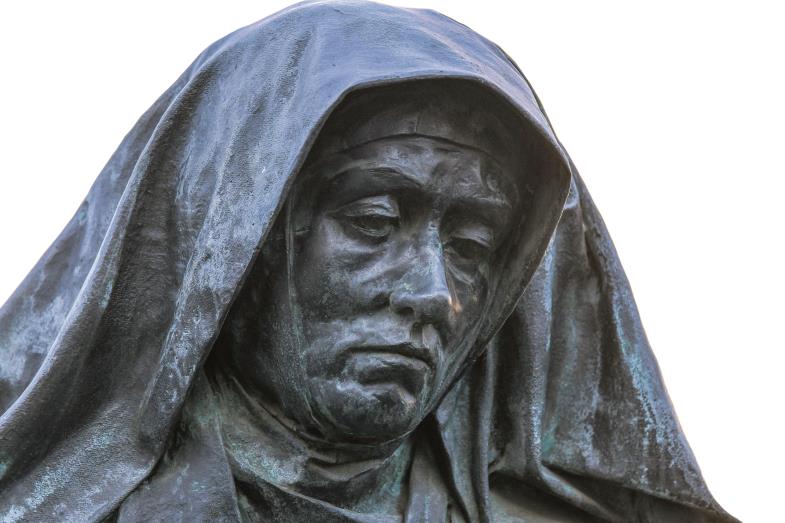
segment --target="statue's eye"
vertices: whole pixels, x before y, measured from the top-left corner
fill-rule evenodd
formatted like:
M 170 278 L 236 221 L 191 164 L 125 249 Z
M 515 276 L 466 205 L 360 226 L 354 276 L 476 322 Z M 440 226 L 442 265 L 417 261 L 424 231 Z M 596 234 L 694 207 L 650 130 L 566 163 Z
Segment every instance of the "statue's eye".
M 386 238 L 398 225 L 398 218 L 380 214 L 362 214 L 360 215 L 346 216 L 347 220 L 352 227 L 358 231 L 370 237 L 379 239 Z
M 487 258 L 490 252 L 490 247 L 482 243 L 473 240 L 462 238 L 453 238 L 448 245 L 448 250 L 464 259 L 469 260 L 478 261 Z
M 359 234 L 363 237 L 375 240 L 381 240 L 389 236 L 399 225 L 399 212 L 397 203 L 391 196 L 381 195 L 360 199 L 342 207 L 338 211 L 338 215 L 350 232 Z
M 487 260 L 490 256 L 493 249 L 493 241 L 494 235 L 493 230 L 483 224 L 466 224 L 453 230 L 445 246 L 445 250 L 462 261 L 467 262 L 478 262 Z

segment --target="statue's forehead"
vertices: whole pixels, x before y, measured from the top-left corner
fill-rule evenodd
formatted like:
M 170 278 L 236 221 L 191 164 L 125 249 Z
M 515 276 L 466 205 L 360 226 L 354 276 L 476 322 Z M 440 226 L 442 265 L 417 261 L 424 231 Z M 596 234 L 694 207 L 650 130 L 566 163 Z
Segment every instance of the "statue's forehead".
M 509 174 L 502 164 L 485 152 L 472 147 L 432 137 L 416 136 L 383 138 L 345 152 L 341 161 L 343 169 L 357 169 L 372 173 L 380 169 L 386 169 L 407 179 L 424 190 L 448 192 L 461 197 L 475 196 L 485 198 L 493 197 L 505 201 L 509 200 L 508 191 L 504 191 L 504 186 L 510 183 Z
M 411 82 L 398 85 L 367 89 L 351 94 L 330 116 L 317 141 L 317 154 L 322 155 L 344 151 L 369 143 L 394 137 L 421 136 L 432 137 L 479 150 L 497 161 L 520 156 L 525 125 L 519 113 L 513 108 L 497 99 L 489 90 L 463 83 Z

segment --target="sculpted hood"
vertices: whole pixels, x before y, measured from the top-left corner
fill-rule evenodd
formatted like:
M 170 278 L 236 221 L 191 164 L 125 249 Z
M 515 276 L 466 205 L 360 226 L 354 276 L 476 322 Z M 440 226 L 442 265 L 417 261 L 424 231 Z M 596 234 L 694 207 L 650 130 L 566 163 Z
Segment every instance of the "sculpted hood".
M 97 179 L 77 213 L 0 312 L 0 466 L 0 514 L 3 521 L 40 519 L 99 520 L 112 513 L 158 464 L 229 309 L 286 198 L 289 187 L 329 114 L 350 93 L 367 87 L 419 80 L 452 79 L 476 84 L 517 112 L 543 156 L 542 169 L 535 178 L 530 205 L 481 329 L 482 356 L 448 394 L 434 416 L 450 465 L 450 485 L 469 520 L 487 520 L 490 484 L 502 485 L 515 499 L 517 489 L 538 491 L 606 519 L 631 520 L 654 509 L 714 521 L 732 521 L 710 497 L 673 413 L 622 270 L 604 225 L 525 78 L 503 51 L 468 28 L 437 13 L 362 2 L 308 2 L 294 6 L 225 37 L 208 48 L 133 127 Z

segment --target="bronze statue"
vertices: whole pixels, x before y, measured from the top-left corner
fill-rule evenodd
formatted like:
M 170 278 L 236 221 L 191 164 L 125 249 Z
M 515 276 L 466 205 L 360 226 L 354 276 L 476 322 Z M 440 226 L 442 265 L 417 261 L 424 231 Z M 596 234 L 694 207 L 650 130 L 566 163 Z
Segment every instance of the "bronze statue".
M 212 44 L 136 124 L 102 172 L 79 211 L 0 312 L 0 509 L 1 521 L 734 521 L 712 498 L 676 421 L 615 251 L 596 209 L 526 79 L 502 50 L 462 25 L 434 12 L 357 1 L 300 3 Z

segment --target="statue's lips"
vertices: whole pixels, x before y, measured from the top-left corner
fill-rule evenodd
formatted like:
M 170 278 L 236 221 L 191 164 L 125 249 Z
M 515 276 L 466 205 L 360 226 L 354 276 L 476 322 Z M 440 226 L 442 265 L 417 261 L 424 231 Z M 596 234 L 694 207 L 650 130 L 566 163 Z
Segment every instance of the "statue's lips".
M 433 351 L 426 347 L 417 345 L 410 343 L 399 343 L 401 344 L 381 345 L 369 345 L 353 347 L 349 350 L 353 353 L 365 353 L 397 355 L 410 359 L 418 360 L 426 364 L 432 370 L 435 366 Z
M 382 383 L 397 383 L 401 385 L 410 393 L 417 396 L 425 384 L 426 379 L 435 369 L 435 364 L 433 352 L 427 348 L 408 343 L 389 345 L 374 345 L 353 347 L 349 350 L 352 355 L 350 366 L 353 372 L 365 384 Z

